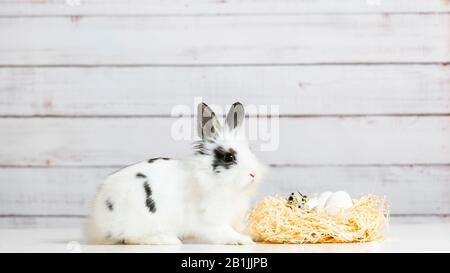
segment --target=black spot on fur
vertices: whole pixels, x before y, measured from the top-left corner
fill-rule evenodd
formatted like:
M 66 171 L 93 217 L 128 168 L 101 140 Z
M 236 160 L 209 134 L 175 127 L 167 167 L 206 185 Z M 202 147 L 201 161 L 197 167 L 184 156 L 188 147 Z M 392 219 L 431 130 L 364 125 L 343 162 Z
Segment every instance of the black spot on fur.
M 224 148 L 219 146 L 219 147 L 215 148 L 213 152 L 214 154 L 214 158 L 212 164 L 213 170 L 215 171 L 218 167 L 222 167 L 226 169 L 228 169 L 237 163 L 236 158 L 236 151 L 230 148 L 229 150 L 225 150 Z
M 153 163 L 155 161 L 159 159 L 157 158 L 151 158 L 153 159 L 149 159 L 148 162 L 149 163 Z
M 153 158 L 148 160 L 148 163 L 152 163 L 157 160 L 170 160 L 170 158 L 164 157 L 159 157 L 157 158 Z
M 147 208 L 148 208 L 150 212 L 155 213 L 156 211 L 156 205 L 154 201 L 151 196 L 152 195 L 152 191 L 147 181 L 143 183 L 143 185 L 146 196 L 145 204 Z
M 146 194 L 146 198 L 147 197 L 151 196 L 152 192 L 150 187 L 147 181 L 143 183 L 144 190 Z
M 108 198 L 105 202 L 106 205 L 109 211 L 113 211 L 114 209 L 114 205 Z
M 146 205 L 150 212 L 154 213 L 156 212 L 156 208 L 154 200 L 150 197 L 151 198 L 147 198 L 146 201 Z
M 138 178 L 147 178 L 147 176 L 141 173 L 137 173 L 136 176 Z

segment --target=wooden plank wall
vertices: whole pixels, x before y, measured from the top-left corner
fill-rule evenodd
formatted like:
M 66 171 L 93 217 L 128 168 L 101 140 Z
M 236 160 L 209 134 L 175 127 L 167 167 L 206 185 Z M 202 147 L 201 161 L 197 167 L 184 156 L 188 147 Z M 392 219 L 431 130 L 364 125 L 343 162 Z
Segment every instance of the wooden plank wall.
M 319 0 L 200 0 L 196 1 L 78 0 L 8 1 L 0 0 L 0 159 L 0 227 L 69 226 L 82 221 L 97 187 L 103 177 L 118 167 L 150 157 L 162 155 L 181 157 L 189 154 L 189 142 L 170 139 L 170 129 L 175 119 L 169 114 L 176 103 L 194 107 L 194 97 L 199 96 L 214 104 L 224 106 L 238 99 L 248 105 L 280 105 L 280 148 L 275 151 L 257 153 L 272 168 L 257 197 L 277 193 L 284 194 L 297 189 L 307 192 L 345 189 L 355 194 L 372 192 L 389 197 L 393 216 L 426 216 L 441 217 L 450 215 L 450 2 L 438 0 L 353 0 L 345 1 Z

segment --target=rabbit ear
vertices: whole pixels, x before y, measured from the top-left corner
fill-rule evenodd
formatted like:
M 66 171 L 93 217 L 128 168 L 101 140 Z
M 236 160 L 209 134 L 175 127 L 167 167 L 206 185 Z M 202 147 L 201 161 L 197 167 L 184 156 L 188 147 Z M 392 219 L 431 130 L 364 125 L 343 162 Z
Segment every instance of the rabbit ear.
M 231 130 L 241 126 L 243 123 L 244 118 L 245 114 L 244 106 L 239 102 L 235 102 L 231 107 L 227 115 L 226 120 L 227 127 Z
M 199 103 L 197 110 L 197 130 L 199 135 L 202 139 L 209 138 L 215 138 L 218 134 L 221 129 L 220 124 L 215 114 L 212 110 L 208 105 L 204 103 Z

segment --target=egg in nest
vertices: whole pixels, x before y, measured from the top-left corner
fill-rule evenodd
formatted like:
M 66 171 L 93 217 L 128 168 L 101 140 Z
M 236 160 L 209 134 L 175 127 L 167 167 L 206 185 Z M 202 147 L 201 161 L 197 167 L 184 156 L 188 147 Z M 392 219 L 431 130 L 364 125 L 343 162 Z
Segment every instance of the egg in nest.
M 308 196 L 304 195 L 299 192 L 292 192 L 290 196 L 288 198 L 288 204 L 294 207 L 297 207 L 301 209 L 304 208 L 305 205 L 308 201 Z

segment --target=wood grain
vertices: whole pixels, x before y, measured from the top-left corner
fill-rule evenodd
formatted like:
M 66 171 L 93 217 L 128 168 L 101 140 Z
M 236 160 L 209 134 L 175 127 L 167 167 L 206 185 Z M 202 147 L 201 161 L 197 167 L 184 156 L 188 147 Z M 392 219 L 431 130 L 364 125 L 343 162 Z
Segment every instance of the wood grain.
M 25 0 L 18 2 L 0 0 L 0 227 L 46 227 L 77 226 L 82 223 L 98 185 L 107 174 L 121 166 L 156 156 L 182 157 L 190 154 L 190 139 L 177 141 L 170 136 L 175 119 L 169 117 L 174 105 L 186 105 L 188 110 L 194 109 L 194 97 L 201 96 L 205 101 L 222 106 L 238 99 L 247 105 L 280 105 L 279 132 L 275 126 L 269 129 L 279 133 L 279 148 L 270 152 L 257 152 L 258 157 L 273 167 L 256 198 L 277 193 L 284 195 L 296 189 L 306 193 L 345 189 L 353 195 L 371 192 L 388 197 L 393 215 L 450 215 L 450 2 L 437 0 L 351 0 L 345 1 L 313 0 L 173 0 L 82 0 L 78 6 L 76 0 Z M 254 149 L 261 147 L 253 142 Z
M 438 0 L 397 0 L 393 1 L 385 0 L 350 0 L 342 1 L 322 0 L 318 1 L 306 0 L 225 0 L 174 0 L 170 1 L 158 0 L 148 0 L 144 1 L 134 0 L 117 0 L 113 1 L 97 0 L 57 0 L 47 1 L 23 0 L 19 2 L 9 1 L 0 1 L 0 15 L 82 15 L 159 15 L 170 14 L 175 15 L 200 15 L 257 14 L 303 14 L 326 13 L 374 13 L 397 12 L 414 12 L 418 13 L 431 12 L 449 12 L 450 8 L 448 1 Z
M 24 228 L 82 228 L 86 222 L 86 217 L 57 216 L 36 216 L 28 215 L 26 216 L 0 216 L 0 229 L 5 229 L 11 228 L 13 229 Z
M 193 108 L 194 97 L 202 97 L 205 102 L 221 105 L 226 105 L 238 100 L 247 105 L 280 105 L 280 115 L 322 115 L 433 114 L 450 114 L 450 66 L 434 65 L 400 65 L 350 66 L 301 66 L 205 67 L 99 67 L 89 68 L 73 67 L 43 68 L 0 68 L 0 115 L 30 116 L 41 115 L 76 116 L 103 116 L 170 115 L 174 105 L 185 105 Z
M 93 17 L 81 18 L 50 17 L 0 18 L 0 30 L 2 36 L 0 65 L 144 65 L 275 64 L 366 63 L 408 63 L 413 62 L 436 63 L 448 63 L 450 59 L 450 33 L 448 29 L 450 22 L 450 14 L 400 14 L 387 16 L 375 14 L 345 16 L 337 15 L 286 16 L 164 17 Z
M 246 122 L 249 127 L 259 126 L 256 135 L 254 129 L 249 136 L 256 153 L 264 162 L 272 164 L 302 164 L 306 165 L 329 164 L 333 165 L 402 164 L 450 164 L 450 117 L 424 117 L 353 117 L 303 118 L 261 119 L 256 124 L 254 118 Z M 190 143 L 194 138 L 194 118 L 44 118 L 2 118 L 0 122 L 0 142 L 7 144 L 0 147 L 0 166 L 99 166 L 122 165 L 157 156 L 182 157 L 190 154 Z
M 391 206 L 391 214 L 450 214 L 450 186 L 448 182 L 450 178 L 450 167 L 429 166 L 401 167 L 386 166 L 382 167 L 325 167 L 280 167 L 271 169 L 255 199 L 274 194 L 285 195 L 297 190 L 308 194 L 330 190 L 346 190 L 353 196 L 369 193 L 387 197 Z M 88 211 L 90 202 L 94 197 L 97 188 L 107 174 L 111 173 L 116 168 L 35 168 L 31 169 L 13 168 L 2 168 L 0 172 L 0 215 L 44 215 L 63 216 L 61 215 L 84 216 Z

